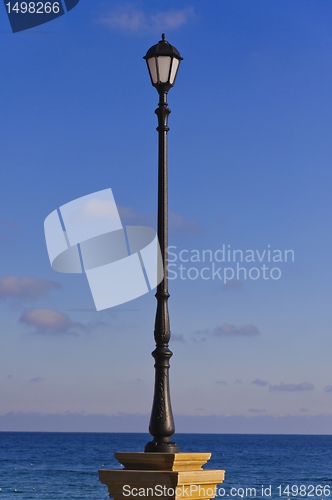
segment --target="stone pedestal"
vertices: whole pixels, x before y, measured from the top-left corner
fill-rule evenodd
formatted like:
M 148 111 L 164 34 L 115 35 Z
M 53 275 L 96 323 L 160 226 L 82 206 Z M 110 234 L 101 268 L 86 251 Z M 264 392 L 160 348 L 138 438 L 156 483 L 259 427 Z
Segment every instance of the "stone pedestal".
M 225 470 L 203 470 L 202 466 L 211 458 L 211 453 L 156 453 L 141 452 L 143 453 L 115 453 L 115 457 L 125 468 L 118 470 L 99 470 L 99 480 L 108 487 L 109 496 L 115 500 L 135 500 L 142 498 L 149 500 L 166 500 L 189 499 L 198 500 L 215 498 L 217 485 L 223 482 L 225 474 Z

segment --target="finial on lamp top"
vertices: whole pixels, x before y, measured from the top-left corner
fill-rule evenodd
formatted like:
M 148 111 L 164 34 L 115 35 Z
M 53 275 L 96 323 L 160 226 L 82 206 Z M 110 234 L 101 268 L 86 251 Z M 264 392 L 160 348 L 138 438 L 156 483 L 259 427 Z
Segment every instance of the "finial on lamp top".
M 165 41 L 165 35 L 163 32 L 162 37 L 162 41 Z

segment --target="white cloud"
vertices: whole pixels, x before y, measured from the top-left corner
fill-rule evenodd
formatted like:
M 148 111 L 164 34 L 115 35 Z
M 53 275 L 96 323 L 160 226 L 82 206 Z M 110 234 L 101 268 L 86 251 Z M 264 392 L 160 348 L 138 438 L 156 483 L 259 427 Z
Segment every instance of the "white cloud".
M 269 382 L 265 380 L 260 379 L 256 379 L 254 380 L 250 383 L 258 386 L 262 386 L 262 387 L 270 385 L 269 384 Z
M 218 337 L 231 337 L 242 336 L 247 337 L 261 334 L 256 326 L 250 324 L 237 327 L 234 325 L 225 323 L 221 326 L 217 327 L 213 330 L 214 335 Z
M 182 342 L 184 343 L 185 341 L 185 339 L 183 335 L 181 334 L 172 334 L 171 337 L 171 341 Z
M 296 392 L 309 391 L 314 390 L 314 385 L 311 383 L 305 382 L 301 382 L 303 383 L 295 384 L 291 384 L 281 383 L 278 385 L 270 385 L 269 390 L 271 392 Z
M 60 284 L 50 280 L 34 278 L 29 276 L 21 277 L 11 275 L 0 278 L 0 298 L 7 299 L 7 298 L 26 299 L 31 299 L 29 300 L 37 299 L 44 295 L 51 290 L 61 288 Z
M 39 376 L 35 377 L 31 379 L 30 380 L 31 383 L 39 383 L 44 381 L 44 378 L 42 377 L 37 377 Z
M 94 321 L 84 324 L 72 321 L 70 317 L 65 313 L 60 312 L 54 309 L 44 308 L 31 308 L 23 311 L 19 320 L 22 323 L 29 327 L 34 327 L 34 333 L 43 334 L 57 334 L 78 335 L 78 332 L 89 334 L 93 332 L 96 328 L 107 326 L 109 329 L 110 325 L 102 321 Z
M 256 326 L 252 325 L 247 325 L 237 326 L 225 323 L 221 326 L 216 327 L 213 329 L 199 330 L 193 333 L 192 341 L 197 342 L 201 342 L 205 341 L 212 336 L 217 337 L 250 337 L 260 335 L 260 332 Z
M 107 13 L 99 22 L 105 24 L 111 28 L 130 34 L 162 33 L 171 31 L 181 27 L 194 17 L 194 9 L 190 7 L 165 11 L 161 11 L 149 14 L 129 3 L 126 3 Z
M 166 31 L 171 31 L 181 27 L 186 24 L 189 20 L 193 18 L 194 10 L 191 6 L 187 8 L 167 11 L 165 11 L 156 13 L 151 15 L 148 19 L 149 26 L 151 31 L 157 32 Z
M 96 218 L 98 219 L 103 218 L 110 219 L 116 218 L 117 220 L 118 214 L 117 209 L 115 204 L 110 200 L 101 200 L 96 198 L 92 198 L 87 201 L 82 208 L 80 213 L 83 218 Z
M 27 309 L 23 311 L 20 318 L 20 322 L 30 327 L 34 327 L 36 333 L 47 334 L 54 334 L 58 333 L 67 334 L 71 334 L 75 333 L 74 329 L 77 327 L 84 330 L 84 326 L 79 323 L 74 323 L 67 314 L 58 311 L 53 309 L 41 308 L 37 308 L 35 309 Z
M 157 218 L 156 214 L 148 213 L 139 213 L 135 211 L 133 207 L 127 206 L 119 206 L 118 209 L 121 220 L 123 224 L 132 225 L 139 225 L 156 227 L 156 222 Z

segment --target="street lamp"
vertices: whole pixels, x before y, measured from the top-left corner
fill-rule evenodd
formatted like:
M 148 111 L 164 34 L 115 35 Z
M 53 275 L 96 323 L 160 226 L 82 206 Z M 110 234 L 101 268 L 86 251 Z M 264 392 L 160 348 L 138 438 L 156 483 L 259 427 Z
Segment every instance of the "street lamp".
M 216 486 L 224 480 L 225 470 L 202 470 L 202 466 L 209 460 L 211 453 L 180 453 L 177 444 L 169 440 L 175 432 L 169 390 L 169 363 L 172 353 L 169 349 L 170 331 L 167 301 L 169 297 L 168 288 L 167 256 L 168 236 L 167 169 L 167 133 L 169 129 L 167 124 L 170 111 L 167 106 L 166 98 L 169 90 L 174 84 L 179 65 L 182 58 L 177 50 L 168 43 L 163 36 L 156 46 L 151 47 L 144 58 L 147 62 L 152 84 L 159 92 L 159 104 L 157 109 L 159 146 L 158 151 L 158 235 L 164 269 L 164 278 L 158 286 L 156 295 L 157 305 L 154 334 L 156 347 L 152 354 L 155 360 L 155 381 L 154 396 L 149 428 L 153 440 L 146 444 L 144 452 L 115 452 L 115 457 L 124 467 L 120 470 L 99 470 L 99 480 L 108 487 L 109 497 L 118 500 L 123 499 L 124 489 L 131 485 L 129 495 L 132 500 L 139 491 L 151 489 L 155 491 L 162 485 L 164 489 L 171 484 L 170 500 L 175 500 L 180 496 L 176 493 L 190 484 L 195 490 L 189 494 L 190 499 L 207 500 L 215 498 Z M 201 484 L 209 487 L 201 492 Z
M 145 445 L 145 452 L 162 452 L 175 453 L 179 451 L 177 444 L 170 441 L 170 437 L 174 434 L 175 430 L 170 398 L 169 383 L 169 360 L 172 354 L 168 346 L 170 338 L 170 329 L 168 309 L 168 276 L 167 263 L 168 233 L 168 189 L 167 166 L 167 145 L 168 119 L 170 112 L 166 100 L 168 91 L 174 84 L 179 66 L 182 58 L 177 50 L 165 40 L 164 33 L 160 41 L 149 49 L 144 57 L 147 63 L 152 85 L 156 88 L 159 94 L 159 100 L 158 107 L 155 111 L 158 119 L 158 236 L 164 270 L 164 278 L 158 286 L 156 295 L 157 305 L 154 335 L 156 347 L 152 354 L 155 360 L 155 380 L 154 395 L 149 430 L 154 439 Z

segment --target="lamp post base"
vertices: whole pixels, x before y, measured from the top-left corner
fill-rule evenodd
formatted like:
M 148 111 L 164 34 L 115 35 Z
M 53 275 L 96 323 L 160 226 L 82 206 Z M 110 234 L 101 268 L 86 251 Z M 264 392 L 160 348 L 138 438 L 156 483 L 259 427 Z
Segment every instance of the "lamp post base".
M 159 442 L 154 440 L 147 443 L 144 449 L 145 452 L 153 452 L 174 453 L 178 453 L 179 451 L 178 445 L 174 442 L 169 441 L 161 442 L 163 441 Z
M 124 453 L 115 453 L 116 458 L 125 468 L 121 470 L 99 470 L 99 480 L 108 487 L 109 496 L 115 500 L 124 500 L 122 499 L 135 500 L 141 496 L 148 497 L 152 500 L 208 500 L 214 498 L 217 493 L 217 485 L 223 482 L 225 474 L 225 470 L 202 470 L 202 466 L 211 458 L 211 453 L 153 453 L 145 452 L 133 453 L 128 452 Z

